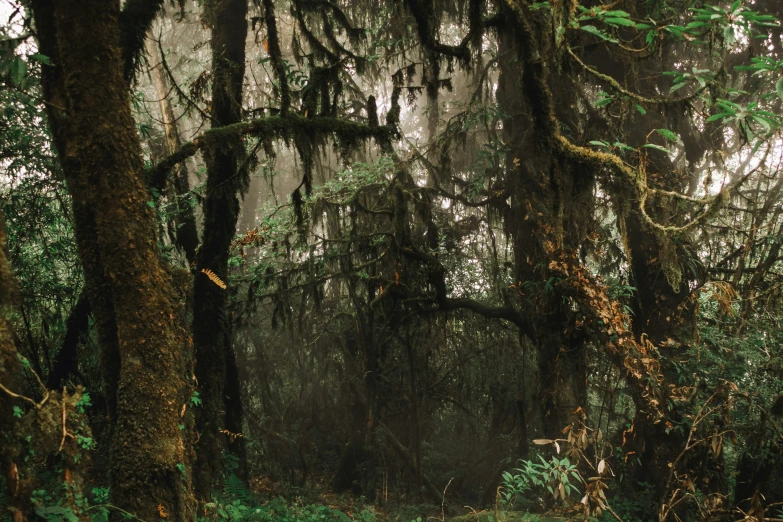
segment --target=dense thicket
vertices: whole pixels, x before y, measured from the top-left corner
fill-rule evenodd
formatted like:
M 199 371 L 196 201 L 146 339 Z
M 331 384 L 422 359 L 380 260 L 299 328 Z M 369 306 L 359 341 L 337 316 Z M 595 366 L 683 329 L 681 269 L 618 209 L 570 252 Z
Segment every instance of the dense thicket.
M 499 0 L 204 0 L 3 1 L 0 61 L 2 208 L 8 237 L 0 261 L 0 422 L 3 520 L 206 519 L 344 518 L 334 509 L 261 504 L 255 494 L 328 499 L 329 491 L 368 502 L 406 522 L 433 506 L 439 517 L 459 515 L 464 504 L 491 509 L 496 519 L 509 510 L 617 520 L 783 520 L 781 440 L 783 417 L 782 197 L 783 5 L 772 0 L 615 2 Z

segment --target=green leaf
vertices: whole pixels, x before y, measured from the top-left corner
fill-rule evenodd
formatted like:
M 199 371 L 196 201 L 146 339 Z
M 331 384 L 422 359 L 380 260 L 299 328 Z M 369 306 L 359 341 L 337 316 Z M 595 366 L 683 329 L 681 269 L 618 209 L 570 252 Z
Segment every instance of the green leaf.
M 669 91 L 671 93 L 672 93 L 686 86 L 687 84 L 687 82 L 679 82 L 681 83 L 677 83 L 673 84 Z
M 637 110 L 641 115 L 645 115 L 647 111 L 639 104 L 635 103 L 634 105 Z
M 29 56 L 29 59 L 36 61 L 44 65 L 51 66 L 55 65 L 51 62 L 51 61 L 50 57 L 46 55 L 38 53 L 36 53 Z
M 709 25 L 709 24 L 705 22 L 702 22 L 699 21 L 695 22 L 691 22 L 685 26 L 687 30 L 693 29 L 710 26 Z
M 586 32 L 594 35 L 604 40 L 614 43 L 619 43 L 618 40 L 612 37 L 605 32 L 592 25 L 581 26 L 581 29 Z
M 769 121 L 765 118 L 755 115 L 750 116 L 766 130 L 764 131 L 769 132 L 771 129 L 771 125 Z
M 603 21 L 608 24 L 618 26 L 635 27 L 636 23 L 633 21 L 626 18 L 604 18 Z
M 783 99 L 783 77 L 779 78 L 775 85 L 775 89 L 778 96 L 782 101 Z
M 656 129 L 657 134 L 658 133 L 669 140 L 674 142 L 678 142 L 680 139 L 679 135 L 667 129 Z
M 706 119 L 706 123 L 708 123 L 734 115 L 737 112 L 723 112 L 721 113 L 715 114 Z
M 602 13 L 602 16 L 606 17 L 619 18 L 629 18 L 630 14 L 629 13 L 622 10 L 611 10 L 613 11 L 608 11 L 604 13 Z
M 664 147 L 654 144 L 648 144 L 650 143 L 642 145 L 643 148 L 648 148 L 657 150 L 668 154 L 670 151 Z

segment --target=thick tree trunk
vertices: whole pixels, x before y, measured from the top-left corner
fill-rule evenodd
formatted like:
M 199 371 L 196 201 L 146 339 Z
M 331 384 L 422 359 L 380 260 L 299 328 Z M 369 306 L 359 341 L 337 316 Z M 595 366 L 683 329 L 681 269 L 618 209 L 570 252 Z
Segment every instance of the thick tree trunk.
M 200 436 L 195 477 L 196 493 L 200 500 L 209 500 L 212 489 L 220 483 L 222 470 L 222 452 L 228 448 L 243 459 L 243 441 L 239 437 L 227 448 L 226 438 L 219 430 L 228 428 L 226 422 L 230 420 L 234 429 L 242 429 L 241 399 L 237 382 L 226 383 L 227 377 L 237 378 L 236 368 L 227 369 L 227 364 L 235 365 L 230 332 L 231 324 L 227 307 L 227 292 L 200 271 L 210 270 L 223 280 L 227 281 L 229 248 L 235 233 L 240 207 L 237 193 L 246 188 L 247 172 L 242 164 L 245 152 L 242 140 L 235 136 L 208 154 L 207 161 L 208 175 L 204 205 L 204 229 L 196 263 L 197 272 L 194 287 L 194 338 L 196 361 L 196 375 L 201 392 L 202 404 L 197 411 L 197 426 Z M 241 121 L 245 53 L 247 0 L 224 0 L 206 3 L 206 15 L 212 27 L 213 73 L 212 107 L 213 129 Z M 233 392 L 226 398 L 228 387 Z
M 586 216 L 591 183 L 587 181 L 578 186 L 571 178 L 572 172 L 558 163 L 554 152 L 534 130 L 536 122 L 531 120 L 532 108 L 536 101 L 518 87 L 524 76 L 519 46 L 511 27 L 504 27 L 499 36 L 500 74 L 496 96 L 499 104 L 509 117 L 503 121 L 504 141 L 511 147 L 506 156 L 507 184 L 511 198 L 511 204 L 506 219 L 506 227 L 513 241 L 517 293 L 521 296 L 523 310 L 531 317 L 532 329 L 524 333 L 535 347 L 538 366 L 538 389 L 536 405 L 543 423 L 543 437 L 561 438 L 562 429 L 574 421 L 574 412 L 586 404 L 585 336 L 573 327 L 574 315 L 550 281 L 550 263 L 566 256 L 573 262 L 588 220 L 579 218 L 580 213 Z
M 187 336 L 183 327 L 182 306 L 169 272 L 156 246 L 155 216 L 147 204 L 149 197 L 144 181 L 141 148 L 130 109 L 120 46 L 119 1 L 98 0 L 49 2 L 41 0 L 34 3 L 34 14 L 41 51 L 49 55 L 56 66 L 43 77 L 52 130 L 74 203 L 75 229 L 81 259 L 86 271 L 91 304 L 95 313 L 107 371 L 107 392 L 113 424 L 110 472 L 111 503 L 146 520 L 158 519 L 162 512 L 179 521 L 194 517 L 188 466 L 191 460 L 186 430 L 180 430 L 182 408 L 190 395 L 189 373 L 191 369 Z
M 13 335 L 6 321 L 7 308 L 11 305 L 17 292 L 6 254 L 6 237 L 4 216 L 0 216 L 0 384 L 4 387 L 0 391 L 0 471 L 5 480 L 3 491 L 7 505 L 3 506 L 4 515 L 8 516 L 6 509 L 15 514 L 13 521 L 24 520 L 24 513 L 29 504 L 30 488 L 21 483 L 20 471 L 24 472 L 23 464 L 24 460 L 23 447 L 20 442 L 28 433 L 20 433 L 18 422 L 14 415 L 14 407 L 22 407 L 22 401 L 10 395 L 6 390 L 20 393 L 24 386 L 22 367 L 13 339 Z

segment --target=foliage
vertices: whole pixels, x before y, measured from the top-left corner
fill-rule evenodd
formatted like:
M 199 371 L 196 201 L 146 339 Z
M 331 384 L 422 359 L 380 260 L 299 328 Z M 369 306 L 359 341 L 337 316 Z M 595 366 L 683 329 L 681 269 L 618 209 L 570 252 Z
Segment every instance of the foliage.
M 556 500 L 564 501 L 573 494 L 580 492 L 574 484 L 580 480 L 576 465 L 572 464 L 568 458 L 559 459 L 553 456 L 549 462 L 539 455 L 540 463 L 527 460 L 520 460 L 520 468 L 516 468 L 511 472 L 503 472 L 503 481 L 502 502 L 508 506 L 512 506 L 524 499 L 527 494 L 539 494 L 545 489 Z
M 204 516 L 197 519 L 201 521 L 221 520 L 236 521 L 247 521 L 270 522 L 274 521 L 293 522 L 375 522 L 375 516 L 371 510 L 365 509 L 351 517 L 339 510 L 323 505 L 306 505 L 292 504 L 281 498 L 262 503 L 255 503 L 238 499 L 232 501 L 215 499 L 204 506 Z
M 783 403 L 783 295 L 780 150 L 783 56 L 776 2 L 550 2 L 494 1 L 320 2 L 267 0 L 251 4 L 245 76 L 233 107 L 240 122 L 220 130 L 214 118 L 223 99 L 214 90 L 225 79 L 205 65 L 220 54 L 210 18 L 221 2 L 157 6 L 149 33 L 161 59 L 130 60 L 151 73 L 126 86 L 147 173 L 162 172 L 163 182 L 133 195 L 155 219 L 143 244 L 157 245 L 166 281 L 177 279 L 184 327 L 194 331 L 193 307 L 205 310 L 222 331 L 199 362 L 226 375 L 212 381 L 181 372 L 198 389 L 183 391 L 175 426 L 198 455 L 210 433 L 234 454 L 199 516 L 204 520 L 374 521 L 372 507 L 350 512 L 294 499 L 306 484 L 395 504 L 403 520 L 422 515 L 421 502 L 493 505 L 500 467 L 531 453 L 529 443 L 553 448 L 501 475 L 503 505 L 535 510 L 555 505 L 610 520 L 687 519 L 703 514 L 758 515 L 765 504 L 781 502 L 780 413 Z M 37 52 L 39 24 L 24 5 L 10 15 L 0 34 L 0 210 L 6 215 L 7 255 L 19 289 L 7 312 L 11 343 L 24 357 L 4 414 L 15 428 L 0 457 L 20 468 L 29 488 L 16 497 L 4 476 L 0 499 L 47 520 L 106 519 L 111 509 L 106 488 L 87 496 L 64 480 L 61 462 L 89 464 L 85 485 L 110 480 L 113 417 L 112 328 L 102 328 L 113 307 L 93 309 L 83 328 L 71 327 L 82 294 L 103 307 L 115 281 L 152 276 L 131 265 L 116 271 L 84 271 L 86 223 L 77 221 L 79 198 L 62 174 L 76 150 L 55 150 L 48 121 L 63 102 L 41 83 L 66 63 Z M 176 236 L 192 210 L 202 239 L 218 229 L 232 244 L 214 255 L 221 266 L 187 267 Z M 33 431 L 61 360 L 71 361 L 57 387 L 64 398 L 87 386 L 62 420 L 51 410 L 48 436 Z M 267 479 L 290 498 L 261 501 L 240 475 Z M 187 486 L 196 468 L 187 447 L 176 461 L 177 486 Z M 231 149 L 237 164 L 216 183 L 214 158 Z M 95 235 L 116 249 L 135 228 L 130 226 Z M 66 450 L 54 476 L 42 463 L 63 438 Z M 167 309 L 133 328 L 159 330 L 175 317 Z M 174 163 L 200 182 L 194 189 L 176 185 Z M 192 277 L 209 279 L 209 292 L 192 291 Z M 138 413 L 159 402 L 151 395 L 129 409 Z M 101 286 L 84 285 L 100 272 Z

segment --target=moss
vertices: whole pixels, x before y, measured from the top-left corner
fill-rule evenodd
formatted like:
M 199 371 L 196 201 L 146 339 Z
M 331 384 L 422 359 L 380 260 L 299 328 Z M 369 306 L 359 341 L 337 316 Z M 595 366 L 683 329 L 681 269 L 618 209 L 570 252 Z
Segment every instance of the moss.
M 119 17 L 121 43 L 123 56 L 124 76 L 128 81 L 132 78 L 144 46 L 146 35 L 151 26 L 164 4 L 164 0 L 127 0 Z
M 0 213 L 0 308 L 10 304 L 14 301 L 18 291 L 12 274 L 10 268 L 7 255 L 6 235 L 5 228 L 5 219 Z
M 454 517 L 449 519 L 450 522 L 567 522 L 572 519 L 563 517 L 544 515 L 538 515 L 514 511 L 486 511 L 479 513 L 471 514 Z M 596 519 L 587 519 L 591 521 Z
M 267 41 L 269 55 L 273 64 L 279 84 L 279 89 L 281 100 L 280 110 L 281 114 L 286 114 L 290 108 L 291 100 L 290 90 L 288 84 L 287 77 L 281 53 L 273 0 L 263 0 L 264 14 L 264 18 L 267 29 Z
M 376 127 L 379 125 L 379 121 L 378 117 L 377 110 L 376 98 L 372 95 L 367 98 L 367 113 L 368 123 L 370 127 Z

